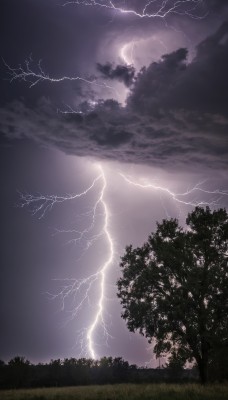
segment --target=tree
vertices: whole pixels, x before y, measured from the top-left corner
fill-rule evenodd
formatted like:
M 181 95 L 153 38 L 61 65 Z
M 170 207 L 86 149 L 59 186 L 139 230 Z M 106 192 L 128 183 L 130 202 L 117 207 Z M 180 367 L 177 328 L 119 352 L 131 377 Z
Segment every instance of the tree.
M 28 366 L 30 365 L 30 361 L 26 359 L 24 358 L 26 357 L 16 356 L 8 362 L 8 365 L 11 366 L 16 366 L 14 367 L 21 366 Z
M 29 386 L 30 382 L 30 373 L 29 375 L 30 369 L 30 361 L 20 356 L 16 356 L 8 362 L 8 368 L 12 387 L 17 388 Z
M 164 220 L 161 224 L 157 223 L 157 230 L 149 236 L 148 241 L 142 247 L 134 248 L 127 245 L 125 254 L 121 259 L 122 276 L 117 282 L 119 298 L 123 307 L 122 317 L 127 321 L 127 325 L 130 331 L 138 331 L 150 341 L 155 340 L 154 351 L 158 356 L 174 352 L 185 361 L 196 359 L 202 384 L 208 380 L 208 365 L 211 355 L 215 349 L 228 346 L 228 321 L 227 317 L 228 307 L 228 218 L 226 210 L 222 209 L 211 211 L 209 207 L 205 209 L 197 207 L 186 219 L 187 229 L 185 230 L 180 227 L 177 219 Z

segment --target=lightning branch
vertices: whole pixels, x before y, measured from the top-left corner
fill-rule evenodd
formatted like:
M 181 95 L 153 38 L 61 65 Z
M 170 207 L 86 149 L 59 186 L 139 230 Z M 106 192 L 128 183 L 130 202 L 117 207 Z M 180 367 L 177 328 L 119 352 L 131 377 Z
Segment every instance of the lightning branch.
M 168 15 L 172 14 L 176 14 L 190 17 L 196 19 L 201 19 L 205 17 L 205 12 L 202 16 L 199 12 L 200 7 L 204 6 L 205 0 L 179 0 L 175 1 L 171 0 L 153 0 L 147 1 L 141 12 L 136 10 L 132 8 L 127 8 L 125 0 L 123 2 L 112 0 L 74 0 L 72 1 L 68 1 L 62 4 L 62 6 L 77 5 L 85 6 L 90 7 L 94 7 L 106 9 L 113 10 L 120 13 L 132 15 L 139 18 L 160 18 L 165 19 Z M 123 3 L 122 7 L 118 4 Z
M 99 174 L 93 181 L 91 185 L 82 192 L 78 194 L 62 196 L 52 195 L 33 195 L 20 193 L 20 206 L 29 208 L 33 216 L 37 215 L 39 219 L 44 218 L 47 213 L 51 211 L 54 207 L 65 202 L 73 201 L 85 197 L 90 194 L 92 190 L 96 189 L 98 193 L 97 199 L 93 207 L 90 211 L 91 218 L 91 222 L 87 228 L 82 231 L 74 230 L 57 230 L 57 233 L 70 233 L 75 236 L 74 243 L 79 243 L 85 240 L 87 244 L 86 245 L 85 251 L 99 239 L 103 239 L 106 244 L 106 260 L 97 268 L 96 272 L 82 279 L 70 279 L 68 278 L 61 280 L 62 284 L 61 290 L 55 294 L 48 293 L 49 297 L 54 300 L 58 299 L 61 303 L 61 309 L 68 312 L 70 316 L 68 320 L 73 320 L 87 303 L 95 303 L 90 301 L 90 297 L 95 289 L 98 288 L 98 301 L 95 305 L 95 309 L 93 317 L 86 329 L 81 330 L 79 337 L 79 342 L 81 346 L 81 352 L 95 359 L 97 356 L 95 348 L 96 343 L 94 338 L 98 327 L 102 326 L 106 340 L 110 335 L 107 330 L 104 316 L 105 300 L 105 289 L 107 273 L 113 262 L 114 258 L 114 245 L 110 230 L 110 213 L 105 198 L 105 194 L 107 183 L 103 168 L 98 166 Z M 93 236 L 93 231 L 98 217 L 103 220 L 102 227 L 98 233 Z M 69 310 L 66 309 L 66 303 L 72 298 L 74 306 Z M 98 184 L 102 187 L 99 190 Z M 82 293 L 81 297 L 78 296 Z

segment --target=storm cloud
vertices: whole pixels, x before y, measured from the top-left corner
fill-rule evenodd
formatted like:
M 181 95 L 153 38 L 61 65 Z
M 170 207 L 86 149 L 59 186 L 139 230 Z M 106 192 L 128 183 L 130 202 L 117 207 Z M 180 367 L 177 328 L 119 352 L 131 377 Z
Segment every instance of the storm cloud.
M 184 165 L 188 170 L 200 169 L 227 169 L 228 151 L 228 118 L 228 83 L 227 79 L 228 63 L 228 23 L 224 23 L 217 32 L 203 41 L 197 46 L 195 58 L 189 63 L 187 49 L 181 49 L 169 54 L 164 55 L 158 62 L 154 62 L 147 68 L 143 68 L 136 77 L 131 87 L 125 107 L 113 100 L 101 100 L 94 106 L 92 111 L 82 114 L 71 114 L 67 115 L 57 114 L 49 102 L 45 98 L 41 99 L 35 108 L 30 108 L 21 101 L 16 101 L 1 109 L 0 114 L 0 131 L 9 138 L 29 138 L 55 146 L 68 154 L 93 157 L 99 159 L 114 159 L 124 162 L 131 162 L 173 169 L 177 169 Z M 127 70 L 122 74 L 107 63 L 106 67 L 99 64 L 98 70 L 111 79 L 121 79 L 127 84 L 126 76 Z
M 103 64 L 97 63 L 97 69 L 102 75 L 108 79 L 114 80 L 115 79 L 119 81 L 124 83 L 127 87 L 131 86 L 134 80 L 135 74 L 135 68 L 131 65 L 118 65 L 115 67 L 110 63 Z

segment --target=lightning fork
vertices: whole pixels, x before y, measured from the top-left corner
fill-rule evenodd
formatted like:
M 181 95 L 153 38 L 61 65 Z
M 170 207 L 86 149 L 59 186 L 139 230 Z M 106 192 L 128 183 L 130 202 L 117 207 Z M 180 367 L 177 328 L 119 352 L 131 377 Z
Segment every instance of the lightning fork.
M 147 184 L 142 184 L 129 178 L 120 172 L 119 174 L 128 184 L 144 189 L 151 189 L 155 191 L 162 192 L 168 195 L 177 203 L 185 205 L 194 207 L 199 206 L 214 206 L 218 205 L 219 199 L 224 196 L 228 196 L 228 190 L 218 190 L 220 189 L 212 190 L 207 190 L 202 188 L 202 184 L 205 182 L 200 182 L 195 185 L 191 188 L 184 192 L 180 193 L 176 193 L 172 191 L 166 187 L 149 183 Z M 216 196 L 216 199 L 209 201 L 199 200 L 184 200 L 189 196 L 197 194 L 198 193 L 203 193 L 207 195 Z
M 80 76 L 63 76 L 59 78 L 55 78 L 50 76 L 49 74 L 45 72 L 41 64 L 41 59 L 37 65 L 37 70 L 32 68 L 32 62 L 33 62 L 31 58 L 25 60 L 24 65 L 20 64 L 18 67 L 14 68 L 7 64 L 3 58 L 3 62 L 8 71 L 10 84 L 14 81 L 23 81 L 29 84 L 29 88 L 33 87 L 41 82 L 56 83 L 60 83 L 66 81 L 79 81 L 83 82 L 87 84 L 93 85 L 115 91 L 117 93 L 115 89 L 104 82 L 98 82 L 97 78 L 91 79 L 87 79 Z
M 123 14 L 129 14 L 141 18 L 166 18 L 170 14 L 186 15 L 192 18 L 201 19 L 205 17 L 205 15 L 202 16 L 195 14 L 200 5 L 204 4 L 204 0 L 179 0 L 175 1 L 163 0 L 160 6 L 158 0 L 151 0 L 146 3 L 141 13 L 133 9 L 129 9 L 114 5 L 114 0 L 106 0 L 105 2 L 101 0 L 71 0 L 73 1 L 68 1 L 62 4 L 62 6 L 72 5 L 70 4 L 97 7 L 109 9 L 119 12 Z M 154 6 L 158 9 L 155 11 L 149 11 L 151 6 Z M 186 9 L 183 7 L 186 6 Z
M 29 208 L 33 215 L 38 215 L 38 218 L 42 218 L 58 204 L 68 201 L 73 201 L 88 195 L 99 181 L 102 185 L 97 199 L 91 212 L 92 216 L 92 221 L 90 225 L 81 232 L 74 229 L 70 230 L 57 230 L 57 233 L 69 233 L 76 234 L 75 243 L 82 241 L 83 238 L 88 241 L 87 248 L 102 236 L 107 244 L 107 256 L 106 261 L 100 265 L 96 272 L 82 279 L 60 279 L 63 285 L 57 294 L 47 293 L 51 299 L 58 299 L 61 303 L 61 310 L 67 311 L 70 316 L 67 321 L 74 319 L 86 303 L 90 303 L 91 292 L 96 289 L 98 284 L 99 294 L 95 312 L 91 322 L 87 329 L 83 330 L 83 336 L 80 340 L 81 345 L 86 342 L 85 348 L 87 354 L 94 359 L 97 357 L 95 349 L 96 344 L 94 338 L 95 332 L 99 325 L 102 327 L 106 339 L 110 335 L 107 330 L 104 318 L 105 298 L 105 288 L 107 272 L 114 260 L 114 246 L 109 227 L 110 214 L 105 199 L 105 195 L 107 183 L 103 168 L 99 166 L 99 175 L 95 178 L 90 186 L 82 192 L 77 194 L 63 196 L 51 195 L 33 195 L 20 193 L 20 206 Z M 103 218 L 103 222 L 101 230 L 90 238 L 87 235 L 91 235 L 98 215 Z M 66 310 L 68 301 L 73 301 L 73 308 Z

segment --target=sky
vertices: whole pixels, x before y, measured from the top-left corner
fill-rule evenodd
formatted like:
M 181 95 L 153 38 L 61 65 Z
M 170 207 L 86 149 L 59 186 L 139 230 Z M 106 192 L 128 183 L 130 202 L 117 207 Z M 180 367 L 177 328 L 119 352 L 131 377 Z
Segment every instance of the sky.
M 158 362 L 146 340 L 137 333 L 129 333 L 121 316 L 121 306 L 116 294 L 116 281 L 121 275 L 119 264 L 126 245 L 141 246 L 156 227 L 156 221 L 172 217 L 178 218 L 183 227 L 188 212 L 201 202 L 216 207 L 228 207 L 228 131 L 228 8 L 226 0 L 173 1 L 109 0 L 81 0 L 65 3 L 61 0 L 2 0 L 0 6 L 0 46 L 2 59 L 0 63 L 0 180 L 1 184 L 0 321 L 0 359 L 8 360 L 16 355 L 24 356 L 33 362 L 45 362 L 53 358 L 120 356 L 132 363 L 155 366 Z

